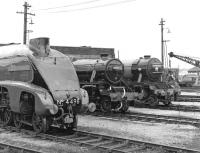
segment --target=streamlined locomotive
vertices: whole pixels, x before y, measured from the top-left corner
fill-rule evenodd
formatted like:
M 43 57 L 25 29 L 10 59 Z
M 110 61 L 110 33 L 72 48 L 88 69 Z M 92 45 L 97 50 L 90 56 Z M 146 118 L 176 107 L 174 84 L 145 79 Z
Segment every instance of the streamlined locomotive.
M 154 106 L 159 104 L 159 102 L 163 102 L 165 105 L 169 105 L 174 94 L 174 91 L 172 87 L 166 82 L 162 80 L 163 71 L 164 71 L 162 64 L 160 60 L 156 58 L 152 58 L 149 56 L 144 56 L 144 58 L 137 59 L 130 63 L 126 62 L 124 62 L 124 77 L 123 81 L 126 83 L 129 88 L 131 88 L 134 94 L 135 99 L 133 100 Z
M 101 111 L 108 112 L 112 110 L 117 111 L 125 112 L 127 111 L 129 106 L 125 95 L 125 88 L 122 86 L 117 86 L 117 85 L 121 80 L 123 76 L 124 71 L 124 67 L 121 61 L 117 59 L 110 59 L 102 55 L 102 59 L 80 59 L 73 62 L 80 82 L 81 87 L 86 90 L 87 90 L 89 97 L 89 109 L 92 113 L 96 109 L 100 109 Z
M 38 38 L 30 40 L 29 45 L 12 45 L 0 48 L 0 116 L 1 116 L 0 120 L 3 125 L 7 125 L 13 121 L 16 128 L 20 128 L 25 124 L 32 126 L 36 132 L 47 132 L 50 126 L 54 125 L 71 130 L 77 127 L 77 114 L 81 108 L 81 97 L 79 81 L 75 70 L 69 58 L 56 50 L 50 49 L 49 44 L 49 38 Z

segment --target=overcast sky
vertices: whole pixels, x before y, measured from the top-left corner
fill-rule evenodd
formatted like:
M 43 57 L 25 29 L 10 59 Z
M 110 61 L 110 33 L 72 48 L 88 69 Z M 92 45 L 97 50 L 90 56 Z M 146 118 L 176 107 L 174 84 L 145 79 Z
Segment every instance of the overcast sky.
M 117 0 L 28 0 L 27 2 L 32 6 L 28 11 L 37 15 L 31 18 L 35 24 L 33 25 L 28 25 L 28 29 L 35 31 L 29 34 L 29 38 L 44 36 L 50 37 L 50 41 L 51 45 L 73 46 L 81 46 L 104 47 L 115 48 L 116 54 L 119 49 L 120 59 L 130 60 L 135 59 L 144 55 L 150 55 L 153 57 L 161 58 L 161 32 L 159 24 L 162 17 L 165 21 L 164 38 L 166 40 L 171 40 L 167 44 L 167 50 L 168 52 L 172 51 L 181 55 L 186 55 L 194 57 L 200 57 L 200 47 L 199 43 L 200 29 L 200 17 L 199 0 Z M 23 42 L 23 14 L 17 14 L 16 11 L 23 11 L 24 0 L 7 0 L 1 2 L 0 9 L 1 24 L 0 27 L 0 43 L 15 42 Z M 181 60 L 172 59 L 172 67 L 189 68 L 193 66 L 180 61 Z M 51 8 L 59 7 L 56 9 L 51 9 Z M 168 33 L 168 29 L 170 29 L 170 33 Z

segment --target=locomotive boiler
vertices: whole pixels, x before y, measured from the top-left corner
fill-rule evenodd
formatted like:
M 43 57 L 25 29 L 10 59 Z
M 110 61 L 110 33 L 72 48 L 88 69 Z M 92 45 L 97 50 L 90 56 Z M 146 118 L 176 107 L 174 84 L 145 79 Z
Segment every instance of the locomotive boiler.
M 77 114 L 81 108 L 81 97 L 79 81 L 75 70 L 69 58 L 58 51 L 50 49 L 49 44 L 49 38 L 38 38 L 30 40 L 29 45 L 12 45 L 0 48 L 0 108 L 1 122 L 3 125 L 7 125 L 13 121 L 16 128 L 20 128 L 25 124 L 32 126 L 36 132 L 47 132 L 50 126 L 54 125 L 71 130 L 77 127 Z
M 96 108 L 101 110 L 105 112 L 108 112 L 112 110 L 125 112 L 127 111 L 129 106 L 126 99 L 125 92 L 125 88 L 121 86 L 117 86 L 117 85 L 121 80 L 123 76 L 124 71 L 124 67 L 121 61 L 117 59 L 109 59 L 103 56 L 102 57 L 101 59 L 80 59 L 73 62 L 80 82 L 81 87 L 88 91 L 89 99 L 89 109 L 94 112 Z
M 137 59 L 131 62 L 124 62 L 124 79 L 128 86 L 133 90 L 135 98 L 135 101 L 144 102 L 142 103 L 148 104 L 152 106 L 158 105 L 159 101 L 165 103 L 163 104 L 168 105 L 171 103 L 171 99 L 173 96 L 174 92 L 172 88 L 169 84 L 164 81 L 162 81 L 162 77 L 164 69 L 160 60 L 156 58 L 152 58 L 149 56 L 144 56 L 144 58 Z

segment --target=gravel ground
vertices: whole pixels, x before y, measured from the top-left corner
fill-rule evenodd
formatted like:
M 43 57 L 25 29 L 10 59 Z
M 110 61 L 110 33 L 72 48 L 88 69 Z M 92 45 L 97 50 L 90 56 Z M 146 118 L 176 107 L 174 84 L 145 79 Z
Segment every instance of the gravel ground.
M 117 136 L 132 139 L 134 139 L 162 144 L 173 146 L 185 147 L 187 148 L 200 150 L 200 128 L 195 127 L 190 125 L 170 124 L 158 123 L 151 123 L 136 121 L 132 122 L 124 121 L 115 121 L 104 118 L 99 118 L 91 116 L 79 116 L 79 129 L 105 134 L 112 136 Z M 162 110 L 143 108 L 138 108 L 130 107 L 128 111 L 162 115 L 185 117 L 188 117 L 200 119 L 200 112 L 185 112 L 170 110 Z M 185 105 L 193 105 L 200 106 L 200 103 L 190 102 L 189 103 L 183 102 L 176 103 L 176 104 Z M 200 95 L 200 93 L 194 92 L 182 92 L 183 95 Z
M 200 91 L 198 90 L 195 92 L 189 92 L 181 91 L 181 95 L 185 95 L 196 96 L 200 96 Z
M 20 147 L 25 147 L 31 149 L 32 149 L 46 153 L 100 153 L 100 151 L 98 151 L 92 150 L 86 147 L 82 147 L 77 145 L 64 143 L 54 142 L 46 140 L 42 140 L 33 138 L 30 136 L 19 133 L 11 133 L 3 131 L 0 131 L 0 142 L 3 143 L 9 144 L 16 145 Z
M 135 121 L 134 122 L 122 121 L 115 121 L 104 118 L 99 118 L 92 116 L 79 116 L 79 121 L 78 125 L 79 125 L 78 129 L 94 132 L 102 134 L 106 134 L 112 136 L 117 136 L 132 139 L 134 139 L 151 142 L 173 146 L 177 146 L 200 150 L 200 129 L 189 125 L 166 124 L 160 123 L 151 123 Z M 26 135 L 19 133 L 11 133 L 0 130 L 0 142 L 21 146 L 48 153 L 100 153 L 100 151 L 79 146 L 72 144 L 66 144 L 46 140 L 42 140 L 36 139 Z M 182 116 L 196 118 L 200 118 L 200 113 L 196 112 L 185 112 L 165 110 L 161 110 L 142 108 L 136 108 L 130 107 L 129 110 L 134 112 L 149 113 L 164 115 L 175 116 Z M 191 102 L 187 103 L 176 102 L 176 104 L 185 105 L 193 105 L 200 106 L 200 103 Z M 182 92 L 183 95 L 200 95 L 200 93 L 194 93 Z
M 200 112 L 187 112 L 172 110 L 163 110 L 155 109 L 145 108 L 141 108 L 129 107 L 129 111 L 132 112 L 142 113 L 149 114 L 163 115 L 170 116 L 184 117 L 188 117 L 198 119 L 200 119 Z
M 79 129 L 95 132 L 102 134 L 106 134 L 112 136 L 117 136 L 131 139 L 135 139 L 145 141 L 174 146 L 184 147 L 197 149 L 200 150 L 200 145 L 199 147 L 200 139 L 200 129 L 192 126 L 186 125 L 169 124 L 157 123 L 149 123 L 136 121 L 132 122 L 124 121 L 115 121 L 104 118 L 99 118 L 91 116 L 79 116 Z
M 191 106 L 196 106 L 200 107 L 200 102 L 173 102 L 172 100 L 172 104 L 176 105 L 180 105 Z
M 99 118 L 92 116 L 79 116 L 79 125 L 78 129 L 84 130 L 92 132 L 96 132 L 102 134 L 106 134 L 112 136 L 117 136 L 131 139 L 135 139 L 162 144 L 174 146 L 178 146 L 197 149 L 200 149 L 199 142 L 200 144 L 200 129 L 187 125 L 164 124 L 162 123 L 151 123 L 135 121 L 134 122 L 120 121 L 115 121 L 104 118 Z M 85 147 L 81 147 L 76 145 L 59 143 L 46 140 L 43 140 L 32 138 L 29 136 L 19 133 L 11 133 L 3 131 L 0 131 L 0 142 L 18 145 L 48 153 L 98 153 L 101 151 L 95 150 L 91 150 Z

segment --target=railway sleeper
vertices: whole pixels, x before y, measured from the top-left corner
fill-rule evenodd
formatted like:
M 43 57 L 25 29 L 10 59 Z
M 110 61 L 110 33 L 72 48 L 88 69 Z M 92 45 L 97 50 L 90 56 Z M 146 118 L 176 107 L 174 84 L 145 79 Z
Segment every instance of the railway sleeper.
M 23 147 L 21 147 L 9 144 L 4 143 L 0 143 L 0 148 L 2 148 L 0 151 L 0 153 L 6 153 L 13 152 L 28 153 L 42 153 L 42 152 L 27 148 Z
M 89 136 L 79 136 L 81 137 L 73 138 L 72 137 L 73 140 L 81 142 L 84 141 L 84 143 L 86 139 L 87 140 L 91 137 Z
M 73 139 L 78 137 L 78 134 L 76 133 L 72 134 L 74 135 L 64 136 L 65 139 Z
M 92 148 L 94 147 L 95 148 L 103 145 L 112 143 L 114 141 L 112 140 L 107 140 L 103 139 L 99 142 L 98 142 L 90 144 L 90 145 L 94 146 Z
M 101 137 L 95 137 L 97 138 L 92 138 L 83 142 L 87 143 L 96 143 L 102 141 L 103 138 Z
M 128 153 L 133 152 L 141 151 L 142 150 L 146 150 L 146 146 L 134 145 L 130 146 L 129 148 L 125 149 L 123 149 L 123 151 Z
M 113 150 L 117 149 L 118 150 L 122 150 L 120 148 L 124 147 L 128 145 L 127 143 L 119 142 L 119 143 L 112 145 L 109 147 L 109 150 Z

